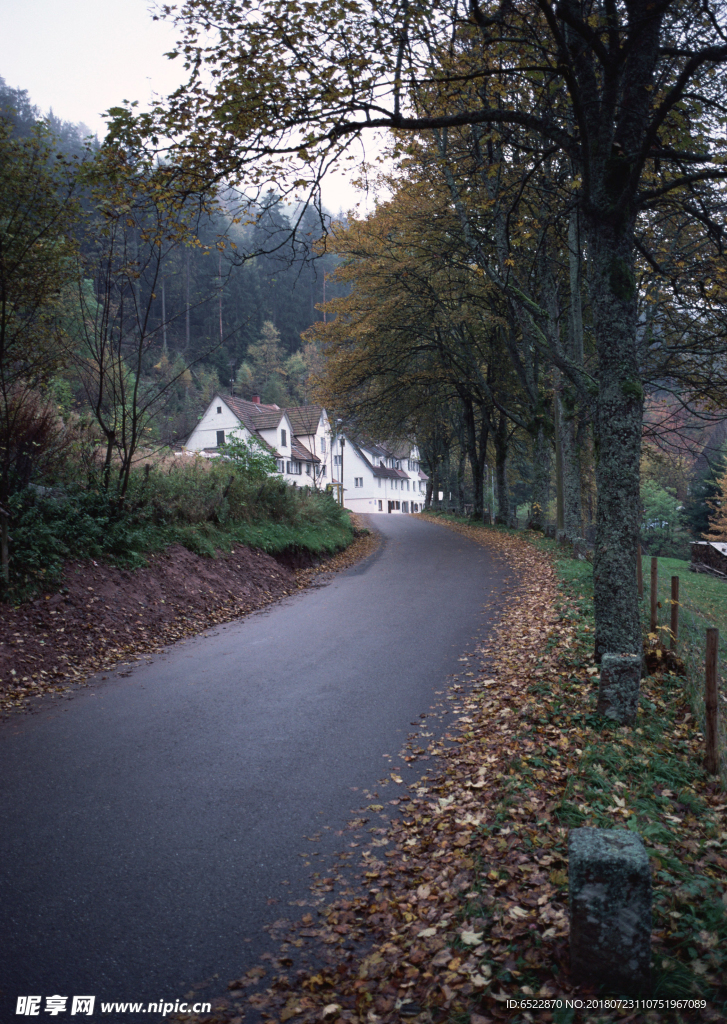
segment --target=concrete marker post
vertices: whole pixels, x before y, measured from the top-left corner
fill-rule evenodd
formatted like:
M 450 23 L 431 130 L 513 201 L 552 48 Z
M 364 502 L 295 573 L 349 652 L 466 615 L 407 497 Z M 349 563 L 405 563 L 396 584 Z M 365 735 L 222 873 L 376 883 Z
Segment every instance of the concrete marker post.
M 633 996 L 648 994 L 650 989 L 652 910 L 651 874 L 648 856 L 640 836 L 625 829 L 577 828 L 569 832 L 569 892 L 571 975 L 575 983 L 605 989 L 610 995 Z

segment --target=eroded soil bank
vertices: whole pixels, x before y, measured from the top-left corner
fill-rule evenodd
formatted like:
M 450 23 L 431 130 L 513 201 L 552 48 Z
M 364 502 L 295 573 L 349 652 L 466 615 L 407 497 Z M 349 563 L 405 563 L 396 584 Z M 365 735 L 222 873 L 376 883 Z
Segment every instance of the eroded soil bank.
M 14 608 L 4 604 L 0 610 L 0 717 L 33 710 L 37 698 L 44 694 L 62 692 L 100 670 L 195 633 L 213 625 L 246 615 L 301 589 L 327 573 L 352 565 L 376 547 L 374 534 L 358 537 L 346 550 L 317 565 L 292 568 L 289 556 L 278 560 L 261 551 L 238 546 L 214 559 L 197 555 L 178 544 L 148 558 L 148 566 L 133 571 L 91 561 L 71 561 L 66 564 L 60 589 Z

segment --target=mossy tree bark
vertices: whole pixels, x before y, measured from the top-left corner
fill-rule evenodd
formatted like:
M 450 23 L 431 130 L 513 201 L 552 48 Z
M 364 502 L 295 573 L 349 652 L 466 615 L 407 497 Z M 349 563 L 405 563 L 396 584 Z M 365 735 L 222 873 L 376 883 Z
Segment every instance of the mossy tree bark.
M 595 653 L 598 660 L 605 653 L 638 654 L 642 647 L 636 576 L 636 549 L 640 520 L 639 473 L 643 412 L 643 391 L 640 381 L 636 347 L 637 312 L 634 268 L 633 221 L 621 227 L 594 218 L 590 231 L 593 286 L 591 290 L 597 350 L 599 391 L 596 407 L 595 439 L 596 445 L 596 475 L 598 491 L 597 532 L 594 557 Z
M 551 443 L 544 424 L 540 423 L 535 427 L 534 438 L 534 455 L 533 466 L 532 511 L 529 525 L 536 529 L 543 529 L 545 523 L 546 511 L 550 498 L 550 485 L 552 450 Z

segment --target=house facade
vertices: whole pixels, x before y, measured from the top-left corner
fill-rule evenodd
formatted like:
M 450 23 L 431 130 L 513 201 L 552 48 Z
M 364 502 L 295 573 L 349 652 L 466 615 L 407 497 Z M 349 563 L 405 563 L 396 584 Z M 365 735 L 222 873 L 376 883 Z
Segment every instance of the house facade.
M 410 443 L 369 443 L 343 433 L 334 439 L 332 472 L 335 484 L 343 480 L 344 507 L 362 513 L 395 513 L 403 514 L 421 511 L 424 507 L 428 476 L 422 471 L 418 447 Z
M 278 473 L 288 482 L 296 486 L 311 486 L 324 487 L 330 480 L 328 452 L 330 428 L 325 410 L 317 406 L 294 407 L 287 409 L 261 403 L 257 397 L 249 401 L 233 396 L 224 396 L 217 394 L 214 398 L 185 444 L 185 450 L 213 457 L 219 454 L 219 450 L 232 435 L 248 439 L 253 437 L 262 442 L 276 459 Z
M 422 471 L 418 448 L 410 443 L 371 443 L 346 433 L 333 431 L 325 409 L 316 405 L 282 408 L 261 403 L 258 397 L 251 400 L 217 394 L 186 442 L 185 451 L 216 457 L 230 436 L 254 437 L 263 443 L 276 459 L 277 472 L 293 486 L 313 486 L 324 490 L 330 483 L 340 501 L 342 484 L 344 507 L 362 513 L 409 513 L 422 511 L 426 498 L 427 475 Z

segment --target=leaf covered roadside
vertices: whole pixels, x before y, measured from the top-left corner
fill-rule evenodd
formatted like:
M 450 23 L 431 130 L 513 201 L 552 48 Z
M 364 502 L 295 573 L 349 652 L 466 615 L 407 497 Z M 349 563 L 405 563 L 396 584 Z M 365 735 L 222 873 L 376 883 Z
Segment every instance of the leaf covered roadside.
M 641 832 L 652 860 L 654 881 L 654 970 L 656 996 L 707 1000 L 707 1009 L 681 1013 L 682 1020 L 723 1020 L 727 1011 L 725 972 L 727 945 L 727 827 L 725 794 L 701 770 L 701 744 L 676 676 L 647 678 L 636 729 L 609 729 L 595 713 L 596 666 L 592 662 L 592 623 L 586 583 L 560 583 L 550 556 L 508 532 L 446 523 L 509 559 L 522 579 L 490 643 L 465 658 L 447 696 L 449 725 L 440 742 L 421 732 L 410 737 L 406 757 L 440 755 L 428 779 L 392 801 L 400 816 L 385 829 L 375 829 L 361 860 L 361 883 L 331 898 L 336 876 L 317 880 L 317 920 L 309 913 L 287 931 L 282 920 L 272 930 L 281 939 L 280 954 L 229 984 L 229 998 L 213 1003 L 213 1015 L 198 1019 L 239 1024 L 245 1017 L 279 1022 L 348 1021 L 389 1024 L 402 1018 L 482 1024 L 496 1020 L 675 1020 L 669 1013 L 574 1015 L 573 1011 L 517 1011 L 506 1007 L 508 997 L 561 997 L 574 994 L 568 977 L 567 835 L 570 826 L 627 827 Z M 295 971 L 295 958 L 307 948 L 318 966 Z M 401 776 L 392 771 L 390 781 L 402 785 Z

